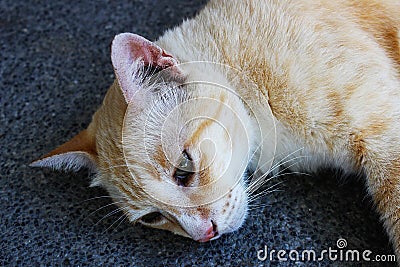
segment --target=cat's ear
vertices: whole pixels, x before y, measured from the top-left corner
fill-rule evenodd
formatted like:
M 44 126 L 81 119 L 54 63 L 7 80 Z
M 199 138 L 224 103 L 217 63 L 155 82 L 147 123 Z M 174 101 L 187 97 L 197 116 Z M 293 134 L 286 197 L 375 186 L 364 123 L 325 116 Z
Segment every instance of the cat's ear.
M 31 163 L 30 166 L 35 167 L 49 167 L 54 169 L 63 170 L 77 170 L 81 168 L 87 168 L 92 171 L 96 171 L 96 165 L 97 154 L 94 136 L 89 133 L 88 130 L 83 130 L 69 141 L 60 146 L 52 151 L 41 158 Z
M 117 79 L 127 104 L 131 102 L 140 89 L 140 87 L 135 79 L 135 75 L 139 66 L 138 62 L 141 62 L 145 66 L 150 66 L 157 69 L 166 69 L 170 76 L 179 79 L 182 75 L 178 66 L 178 62 L 176 58 L 166 52 L 160 47 L 154 43 L 138 35 L 130 33 L 122 33 L 115 36 L 111 46 L 111 59 Z

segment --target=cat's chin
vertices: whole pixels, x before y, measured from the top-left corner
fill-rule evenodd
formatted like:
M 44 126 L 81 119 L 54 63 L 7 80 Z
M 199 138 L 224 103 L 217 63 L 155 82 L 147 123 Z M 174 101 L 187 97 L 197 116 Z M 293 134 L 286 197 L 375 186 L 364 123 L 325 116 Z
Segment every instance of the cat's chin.
M 241 211 L 237 212 L 237 215 L 230 218 L 230 220 L 224 222 L 224 224 L 220 224 L 218 229 L 219 235 L 214 238 L 210 240 L 212 240 L 216 239 L 222 235 L 232 233 L 239 230 L 244 224 L 247 216 L 247 206 L 243 207 Z

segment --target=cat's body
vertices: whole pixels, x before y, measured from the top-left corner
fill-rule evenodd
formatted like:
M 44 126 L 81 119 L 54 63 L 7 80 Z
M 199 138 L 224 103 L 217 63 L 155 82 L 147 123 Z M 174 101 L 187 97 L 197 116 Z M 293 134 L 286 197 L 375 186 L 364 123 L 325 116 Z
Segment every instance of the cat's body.
M 124 34 L 117 36 L 112 45 L 112 58 L 117 78 L 89 127 L 74 139 L 37 161 L 35 165 L 52 167 L 92 165 L 99 172 L 93 183 L 105 187 L 124 209 L 129 218 L 136 220 L 151 212 L 161 212 L 144 218 L 143 223 L 204 241 L 239 228 L 246 216 L 248 192 L 243 178 L 247 163 L 265 174 L 274 162 L 296 160 L 293 170 L 314 171 L 324 167 L 339 168 L 345 172 L 365 174 L 367 186 L 397 252 L 400 256 L 400 120 L 400 3 L 396 1 L 274 1 L 250 1 L 212 1 L 197 17 L 166 33 L 154 44 L 136 35 Z M 144 82 L 147 78 L 139 71 L 141 64 L 154 66 L 166 73 L 165 82 L 160 86 Z M 176 166 L 187 159 L 194 162 L 191 170 L 177 173 Z M 222 123 L 226 130 L 221 130 L 215 122 L 191 120 L 200 115 Z M 200 150 L 201 140 L 213 140 L 214 146 L 205 145 Z M 218 64 L 199 63 L 178 65 L 178 61 L 182 63 L 197 61 L 214 62 Z M 250 106 L 260 117 L 255 118 L 246 105 Z M 265 136 L 272 129 L 276 130 L 272 136 Z M 241 78 L 235 79 L 235 72 L 240 72 Z M 251 157 L 254 152 L 260 157 L 255 159 Z M 174 113 L 177 106 L 181 112 Z M 192 83 L 200 80 L 203 84 Z

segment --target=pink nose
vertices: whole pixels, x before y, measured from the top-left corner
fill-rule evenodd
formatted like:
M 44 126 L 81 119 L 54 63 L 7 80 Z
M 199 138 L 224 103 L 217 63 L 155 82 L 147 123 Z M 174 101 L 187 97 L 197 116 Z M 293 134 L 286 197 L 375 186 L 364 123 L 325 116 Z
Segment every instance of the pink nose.
M 205 233 L 205 236 L 197 241 L 201 242 L 206 242 L 210 240 L 210 239 L 214 237 L 219 233 L 216 230 L 216 225 L 211 220 L 212 225 L 209 227 Z

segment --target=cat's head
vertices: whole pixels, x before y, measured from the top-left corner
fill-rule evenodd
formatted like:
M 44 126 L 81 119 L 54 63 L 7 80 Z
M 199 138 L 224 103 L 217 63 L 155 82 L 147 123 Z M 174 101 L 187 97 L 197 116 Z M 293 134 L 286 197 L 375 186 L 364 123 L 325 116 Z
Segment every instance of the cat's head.
M 71 140 L 37 161 L 32 165 L 69 169 L 85 166 L 91 168 L 97 173 L 91 184 L 103 186 L 107 190 L 129 219 L 151 227 L 163 229 L 201 241 L 206 241 L 237 229 L 242 225 L 247 213 L 247 197 L 245 181 L 246 168 L 251 156 L 253 122 L 240 98 L 229 88 L 230 84 L 218 68 L 207 63 L 192 63 L 178 64 L 176 57 L 167 53 L 157 45 L 137 35 L 127 33 L 116 36 L 112 45 L 112 61 L 117 79 L 107 94 L 102 105 L 96 113 L 89 127 Z

